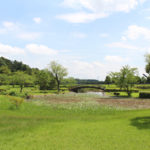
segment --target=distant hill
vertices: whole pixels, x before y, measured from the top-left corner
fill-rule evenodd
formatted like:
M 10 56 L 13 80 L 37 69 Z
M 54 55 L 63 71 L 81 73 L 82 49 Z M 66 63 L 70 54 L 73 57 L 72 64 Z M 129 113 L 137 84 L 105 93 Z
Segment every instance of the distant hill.
M 25 73 L 31 74 L 33 70 L 35 71 L 36 70 L 40 70 L 37 68 L 31 68 L 30 66 L 23 63 L 19 61 L 15 60 L 13 61 L 8 59 L 4 57 L 0 57 L 0 67 L 3 66 L 7 66 L 10 70 L 11 72 L 22 71 L 27 72 Z

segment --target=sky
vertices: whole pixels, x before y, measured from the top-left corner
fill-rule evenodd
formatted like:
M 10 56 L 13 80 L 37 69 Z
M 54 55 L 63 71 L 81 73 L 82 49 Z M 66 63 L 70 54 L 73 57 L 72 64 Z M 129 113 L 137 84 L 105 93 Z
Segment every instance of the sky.
M 47 67 L 50 62 L 54 60 L 61 64 L 68 69 L 69 75 L 76 78 L 87 79 L 93 79 L 104 80 L 107 74 L 113 71 L 119 71 L 122 66 L 129 65 L 132 67 L 137 67 L 141 76 L 145 71 L 145 60 L 144 55 L 150 52 L 150 0 L 43 0 L 12 0 L 14 1 L 6 0 L 1 0 L 0 11 L 0 56 L 15 60 L 21 61 L 33 67 L 37 67 L 43 69 Z

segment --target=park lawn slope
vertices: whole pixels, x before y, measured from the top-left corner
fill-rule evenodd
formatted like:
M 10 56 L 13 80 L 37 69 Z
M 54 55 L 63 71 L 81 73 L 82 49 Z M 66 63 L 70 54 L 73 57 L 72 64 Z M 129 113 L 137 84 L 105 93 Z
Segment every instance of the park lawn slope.
M 150 110 L 123 110 L 106 107 L 93 108 L 76 108 L 68 109 L 64 107 L 37 105 L 31 102 L 26 102 L 18 109 L 10 109 L 11 104 L 6 96 L 0 96 L 0 149 L 3 150 L 43 150 L 82 150 L 134 150 L 132 149 L 141 150 L 150 150 L 150 141 L 149 143 L 150 135 Z

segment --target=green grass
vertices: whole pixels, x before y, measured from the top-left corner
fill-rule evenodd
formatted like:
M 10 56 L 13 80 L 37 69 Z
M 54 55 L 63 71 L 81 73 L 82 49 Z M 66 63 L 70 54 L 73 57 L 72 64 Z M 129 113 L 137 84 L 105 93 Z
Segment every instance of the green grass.
M 121 97 L 128 98 L 128 94 L 125 92 L 116 92 L 121 94 L 117 97 Z M 132 98 L 139 98 L 139 93 L 134 93 L 134 91 L 131 95 Z M 107 92 L 106 94 L 110 96 L 115 96 L 114 93 L 115 92 Z
M 0 150 L 78 150 L 143 150 L 150 150 L 150 141 L 149 143 L 150 135 L 150 110 L 125 110 L 107 107 L 98 106 L 94 104 L 93 105 L 87 100 L 81 107 L 81 103 L 74 105 L 77 107 L 71 107 L 67 104 L 59 104 L 54 106 L 52 105 L 44 105 L 39 103 L 29 102 L 25 102 L 19 109 L 13 110 L 10 109 L 11 104 L 6 96 L 0 96 Z M 82 98 L 84 96 L 79 96 Z
M 23 97 L 27 94 L 30 95 L 35 95 L 50 94 L 57 93 L 57 90 L 56 89 L 50 90 L 39 90 L 39 87 L 38 86 L 32 87 L 25 87 L 24 86 L 23 91 L 24 92 L 20 93 L 20 87 L 17 85 L 14 86 L 16 87 L 12 87 L 11 85 L 2 85 L 4 86 L 0 86 L 0 89 L 4 89 L 5 91 L 0 93 L 0 94 L 5 95 L 12 93 L 10 92 L 15 92 L 16 96 Z M 67 92 L 68 92 L 68 89 L 64 87 L 61 87 L 61 91 L 62 89 L 64 93 L 64 91 Z

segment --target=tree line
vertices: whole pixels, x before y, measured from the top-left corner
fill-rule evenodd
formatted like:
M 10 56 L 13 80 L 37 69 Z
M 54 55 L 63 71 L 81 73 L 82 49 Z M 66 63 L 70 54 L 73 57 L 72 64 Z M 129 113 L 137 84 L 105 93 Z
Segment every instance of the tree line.
M 145 72 L 148 74 L 143 74 L 142 78 L 141 76 L 140 78 L 138 70 L 137 68 L 133 68 L 127 65 L 122 67 L 119 72 L 111 72 L 106 76 L 105 80 L 105 84 L 112 84 L 112 83 L 117 85 L 120 89 L 124 89 L 127 92 L 128 96 L 131 96 L 132 90 L 135 84 L 146 84 L 150 83 L 150 54 L 146 54 L 145 57 L 146 64 L 145 68 Z
M 37 68 L 32 68 L 29 66 L 18 61 L 12 61 L 6 58 L 2 57 L 0 57 L 0 85 L 11 85 L 14 87 L 15 85 L 19 85 L 20 87 L 20 92 L 22 92 L 24 87 L 28 87 L 38 85 L 40 90 L 50 90 L 56 88 L 57 88 L 58 92 L 60 91 L 60 84 L 66 82 L 67 79 L 63 80 L 68 74 L 67 69 L 61 65 L 54 61 L 51 62 L 46 69 L 41 70 Z M 70 79 L 70 78 L 68 79 L 69 81 Z

